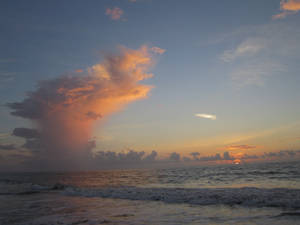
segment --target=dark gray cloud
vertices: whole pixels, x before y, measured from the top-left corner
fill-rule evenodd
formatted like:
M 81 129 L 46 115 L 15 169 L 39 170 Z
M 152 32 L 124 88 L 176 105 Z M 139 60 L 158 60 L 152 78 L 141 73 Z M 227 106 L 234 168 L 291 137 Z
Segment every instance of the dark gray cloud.
M 27 149 L 31 151 L 32 152 L 37 152 L 41 151 L 43 147 L 41 141 L 38 139 L 26 139 L 25 143 L 22 146 L 22 147 Z
M 259 156 L 255 155 L 256 154 L 252 155 L 244 154 L 241 159 L 247 160 L 248 159 L 259 159 Z
M 15 128 L 12 133 L 12 135 L 17 137 L 24 138 L 25 140 L 25 142 L 21 147 L 26 149 L 32 152 L 39 152 L 43 148 L 42 143 L 40 139 L 40 134 L 36 129 L 24 128 Z
M 283 151 L 275 152 L 268 152 L 263 154 L 262 157 L 263 158 L 269 158 L 276 157 L 280 158 L 287 157 L 292 157 L 296 155 L 298 152 L 299 154 L 299 151 L 285 150 L 281 150 Z
M 182 157 L 182 161 L 186 162 L 190 162 L 194 160 L 195 161 L 199 161 L 196 159 L 192 159 L 189 157 Z
M 222 160 L 222 158 L 220 154 L 218 153 L 212 156 L 204 156 L 199 158 L 200 161 L 213 161 Z
M 146 155 L 147 154 L 143 151 L 138 152 L 138 151 L 131 150 L 127 152 L 118 153 L 110 151 L 105 152 L 103 151 L 97 152 L 95 155 L 95 161 L 100 162 L 110 162 L 129 163 L 127 162 L 134 163 L 132 162 L 137 163 L 143 162 L 144 163 L 148 162 L 163 163 L 167 163 L 165 164 L 172 163 L 190 162 L 209 161 L 228 160 L 232 160 L 236 159 L 232 156 L 231 156 L 229 152 L 224 152 L 222 156 L 220 153 L 218 153 L 212 156 L 209 156 L 197 157 L 201 154 L 197 152 L 191 152 L 192 157 L 181 156 L 180 153 L 174 152 L 170 154 L 168 158 L 162 159 L 158 159 L 156 158 L 158 154 L 156 151 L 152 151 L 150 154 Z
M 174 161 L 180 161 L 181 157 L 179 153 L 174 152 L 170 154 L 169 159 L 169 160 Z
M 137 162 L 141 161 L 143 156 L 144 156 L 145 152 L 144 151 L 138 152 L 137 152 L 133 150 L 128 151 L 130 152 L 124 153 L 119 153 L 118 156 L 121 161 L 128 162 Z
M 230 152 L 224 152 L 223 155 L 223 160 L 234 160 L 234 156 L 233 158 L 229 153 Z
M 198 152 L 193 152 L 189 154 L 192 156 L 193 160 L 199 160 L 200 153 Z
M 68 83 L 68 77 L 63 77 L 57 79 L 39 82 L 37 91 L 27 93 L 27 97 L 22 102 L 18 102 L 8 103 L 5 105 L 12 110 L 11 115 L 33 120 L 42 119 L 44 115 L 47 115 L 47 111 L 50 111 L 52 105 L 62 102 L 66 100 L 66 96 L 62 95 L 57 91 L 61 85 L 60 83 Z M 69 79 L 69 86 L 75 85 L 76 81 L 75 79 Z
M 80 169 L 110 169 L 133 168 L 149 168 L 153 167 L 158 168 L 170 167 L 187 165 L 190 163 L 207 163 L 217 161 L 233 161 L 236 159 L 243 161 L 252 160 L 264 160 L 268 159 L 277 160 L 288 160 L 295 159 L 300 155 L 300 151 L 284 150 L 277 152 L 269 152 L 262 155 L 252 155 L 244 154 L 242 157 L 236 158 L 229 152 L 219 153 L 210 156 L 196 157 L 190 157 L 182 156 L 176 152 L 171 153 L 167 158 L 158 159 L 157 157 L 158 153 L 154 150 L 148 154 L 143 151 L 130 150 L 125 152 L 101 151 L 95 153 L 89 152 L 89 154 L 83 154 L 81 158 L 86 163 L 79 166 L 72 161 L 73 168 Z M 40 153 L 41 146 L 39 144 L 38 139 L 28 139 L 22 147 L 30 150 L 32 154 L 28 155 L 28 151 L 26 154 L 20 150 L 15 154 L 11 154 L 5 157 L 6 159 L 17 160 L 23 163 L 22 165 L 28 168 L 41 170 L 48 169 L 47 164 L 50 160 L 45 158 L 45 154 Z M 56 161 L 56 167 L 51 167 L 51 170 L 61 170 L 70 169 L 70 161 L 68 157 L 65 157 L 50 163 L 52 164 Z M 91 141 L 88 149 L 91 149 L 95 147 L 95 142 Z M 14 147 L 13 145 L 0 145 L 10 150 Z M 199 155 L 191 153 L 190 155 L 195 156 Z M 71 154 L 69 157 L 73 157 Z
M 215 153 L 217 154 L 211 156 L 207 156 L 199 157 L 200 153 L 196 152 L 193 152 L 189 154 L 193 156 L 194 157 L 190 160 L 197 161 L 211 161 L 228 160 L 233 160 L 235 159 L 232 155 L 231 156 L 229 152 L 225 152 L 224 151 L 223 156 L 219 153 Z
M 102 118 L 102 115 L 99 113 L 97 113 L 90 111 L 86 113 L 87 118 L 94 120 L 96 120 Z
M 16 150 L 17 149 L 15 145 L 13 144 L 0 144 L 0 150 Z
M 122 152 L 118 153 L 110 151 L 100 151 L 95 153 L 93 160 L 92 160 L 95 166 L 95 167 L 100 166 L 100 167 L 104 165 L 104 166 L 113 167 L 121 165 L 139 165 L 157 162 L 156 158 L 157 154 L 156 150 L 151 152 L 151 153 L 147 155 L 144 151 L 138 151 L 130 150 L 127 152 Z
M 40 136 L 39 132 L 35 129 L 25 128 L 15 128 L 12 133 L 15 136 L 27 139 L 32 139 L 39 138 Z
M 144 161 L 151 162 L 155 161 L 157 156 L 158 155 L 156 151 L 153 150 L 151 153 L 144 158 Z

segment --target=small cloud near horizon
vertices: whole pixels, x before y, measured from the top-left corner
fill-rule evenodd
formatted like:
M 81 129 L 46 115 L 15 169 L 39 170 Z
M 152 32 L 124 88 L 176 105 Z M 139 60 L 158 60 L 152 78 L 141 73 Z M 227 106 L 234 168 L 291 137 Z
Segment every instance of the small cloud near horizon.
M 242 150 L 253 149 L 257 147 L 258 146 L 253 146 L 245 144 L 241 144 L 243 145 L 234 145 L 226 146 L 226 149 L 229 150 Z
M 120 20 L 122 16 L 124 13 L 124 11 L 118 7 L 113 7 L 115 8 L 108 8 L 107 7 L 106 12 L 105 14 L 109 16 L 111 16 L 109 17 L 113 20 Z
M 81 69 L 79 69 L 75 70 L 76 73 L 80 73 L 85 72 Z
M 297 11 L 300 11 L 300 0 L 281 0 L 280 3 L 280 10 L 283 11 L 277 14 L 272 16 L 272 19 L 282 19 L 289 15 L 295 14 L 299 12 Z
M 216 115 L 208 114 L 195 114 L 196 118 L 197 117 L 213 120 L 216 120 L 216 118 L 217 120 Z

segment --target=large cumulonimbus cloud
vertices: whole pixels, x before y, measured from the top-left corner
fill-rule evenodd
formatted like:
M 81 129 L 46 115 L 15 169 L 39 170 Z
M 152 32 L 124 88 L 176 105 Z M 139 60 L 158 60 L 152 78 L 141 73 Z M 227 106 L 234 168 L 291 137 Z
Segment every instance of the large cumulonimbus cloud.
M 106 55 L 103 62 L 92 66 L 87 69 L 85 74 L 83 73 L 66 76 L 62 76 L 58 78 L 39 82 L 38 86 L 36 90 L 28 93 L 26 98 L 20 102 L 7 103 L 7 106 L 12 110 L 11 114 L 20 117 L 33 121 L 36 126 L 36 130 L 16 128 L 12 134 L 26 139 L 25 147 L 30 145 L 39 146 L 45 157 L 57 159 L 58 154 L 60 157 L 64 156 L 70 159 L 79 158 L 93 147 L 91 139 L 92 126 L 96 120 L 102 119 L 119 110 L 127 104 L 136 100 L 146 98 L 152 87 L 139 82 L 153 76 L 148 71 L 153 64 L 153 54 L 157 54 L 145 45 L 136 50 L 120 47 L 120 54 L 112 55 Z

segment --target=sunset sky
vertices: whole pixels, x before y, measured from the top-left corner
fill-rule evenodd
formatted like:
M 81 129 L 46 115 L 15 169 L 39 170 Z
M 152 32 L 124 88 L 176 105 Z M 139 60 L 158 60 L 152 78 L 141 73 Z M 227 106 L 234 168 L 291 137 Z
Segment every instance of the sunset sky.
M 89 0 L 17 1 L 1 1 L 0 14 L 0 105 L 0 158 L 8 167 L 21 158 L 31 157 L 46 148 L 57 148 L 48 144 L 59 137 L 63 143 L 58 149 L 71 148 L 76 139 L 76 149 L 92 142 L 93 151 L 125 152 L 131 150 L 148 154 L 155 150 L 160 159 L 176 157 L 173 153 L 177 153 L 184 157 L 192 157 L 189 153 L 198 152 L 201 157 L 212 157 L 227 152 L 236 158 L 240 155 L 267 156 L 281 152 L 289 151 L 289 156 L 300 155 L 300 56 L 300 0 L 230 0 L 226 1 L 178 0 Z M 14 128 L 34 129 L 38 135 L 19 133 Z M 39 137 L 43 145 L 33 147 L 32 139 Z M 26 95 L 31 90 L 31 95 Z

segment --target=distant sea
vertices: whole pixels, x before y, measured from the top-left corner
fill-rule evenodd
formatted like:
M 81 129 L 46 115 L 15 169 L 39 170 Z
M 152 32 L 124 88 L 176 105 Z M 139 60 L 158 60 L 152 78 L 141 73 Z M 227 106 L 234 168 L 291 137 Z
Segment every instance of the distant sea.
M 198 166 L 179 168 L 99 171 L 83 172 L 27 173 L 0 173 L 0 225 L 51 225 L 66 224 L 70 225 L 81 224 L 134 224 L 138 225 L 147 224 L 207 224 L 211 225 L 218 224 L 237 225 L 258 224 L 267 225 L 300 224 L 300 162 L 289 162 L 285 163 L 265 163 L 233 165 Z

